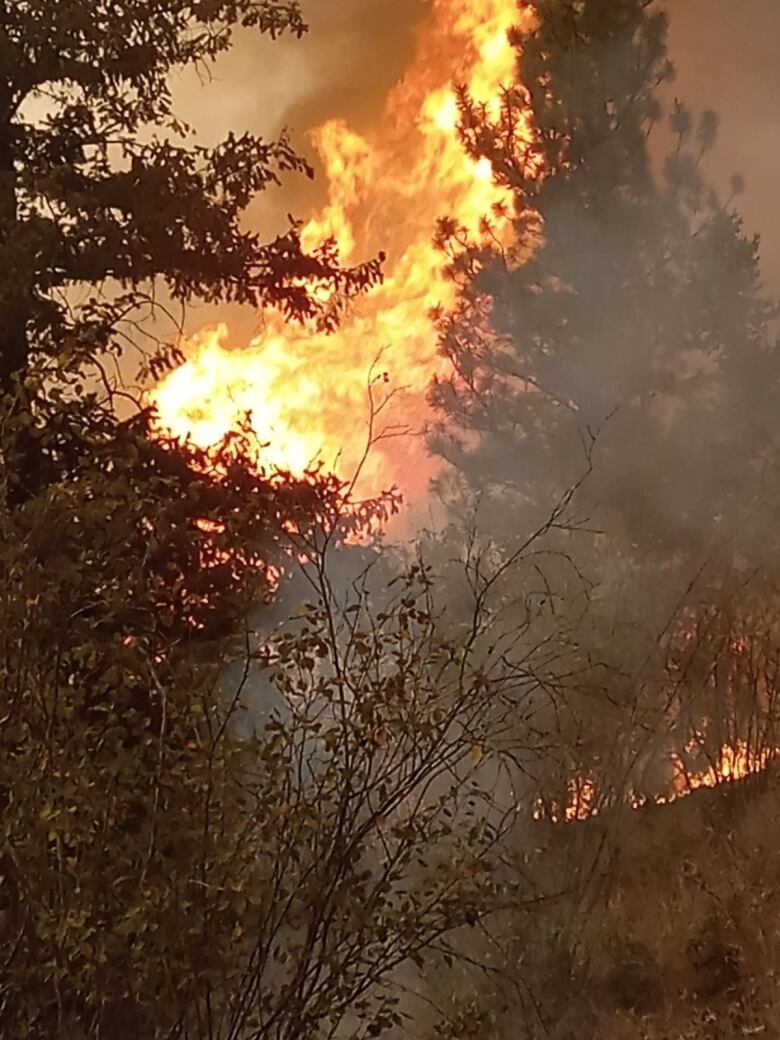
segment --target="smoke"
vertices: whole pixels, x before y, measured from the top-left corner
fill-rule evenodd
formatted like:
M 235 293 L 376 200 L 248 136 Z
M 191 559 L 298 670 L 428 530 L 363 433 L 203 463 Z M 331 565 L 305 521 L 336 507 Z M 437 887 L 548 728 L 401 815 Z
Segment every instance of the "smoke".
M 346 0 L 336 6 L 324 0 L 311 0 L 303 6 L 310 30 L 300 41 L 288 36 L 275 41 L 249 32 L 238 32 L 233 48 L 214 68 L 207 82 L 188 72 L 177 85 L 177 107 L 204 139 L 216 142 L 228 131 L 249 131 L 271 136 L 287 125 L 299 136 L 325 118 L 342 114 L 358 127 L 377 118 L 386 93 L 411 58 L 414 25 L 426 13 L 426 0 L 401 0 L 390 7 L 379 0 Z
M 246 31 L 237 33 L 234 46 L 215 66 L 206 80 L 189 71 L 176 84 L 176 109 L 205 143 L 215 144 L 231 131 L 238 134 L 248 131 L 269 138 L 287 129 L 300 151 L 313 161 L 317 160 L 308 142 L 309 131 L 331 117 L 345 117 L 356 130 L 376 124 L 381 114 L 386 95 L 412 59 L 415 27 L 430 6 L 426 0 L 401 0 L 389 6 L 380 0 L 344 0 L 336 6 L 326 0 L 311 0 L 303 5 L 310 31 L 300 40 L 288 36 L 275 41 Z M 303 215 L 317 199 L 318 185 L 311 192 L 305 182 L 294 181 L 286 195 Z M 263 220 L 279 203 L 278 195 L 263 210 Z
M 721 125 L 718 143 L 707 164 L 707 174 L 727 197 L 731 175 L 737 172 L 746 179 L 746 191 L 739 204 L 749 232 L 760 234 L 762 270 L 770 294 L 780 295 L 780 228 L 777 221 L 777 172 L 780 161 L 780 122 L 777 115 L 777 100 L 780 95 L 780 66 L 778 62 L 776 41 L 780 38 L 780 5 L 774 0 L 679 0 L 670 8 L 670 54 L 677 67 L 677 79 L 671 92 L 697 109 L 710 108 L 719 114 Z
M 312 154 L 306 142 L 309 130 L 330 117 L 340 116 L 359 131 L 380 119 L 384 99 L 412 58 L 415 29 L 430 10 L 431 0 L 345 0 L 337 5 L 325 0 L 308 0 L 303 7 L 311 29 L 304 39 L 259 40 L 255 34 L 240 34 L 234 48 L 217 66 L 207 83 L 188 73 L 177 85 L 177 108 L 204 140 L 217 141 L 229 130 L 273 136 L 286 126 L 303 151 Z M 708 176 L 726 196 L 733 173 L 744 175 L 747 187 L 740 206 L 749 230 L 762 236 L 762 267 L 770 292 L 780 293 L 780 228 L 772 217 L 780 148 L 780 130 L 776 100 L 780 93 L 780 65 L 777 61 L 775 41 L 780 37 L 780 6 L 773 0 L 679 0 L 670 7 L 670 53 L 678 72 L 671 91 L 696 109 L 713 108 L 721 119 L 719 143 L 707 161 Z M 254 210 L 251 218 L 259 228 L 274 226 L 285 206 L 304 216 L 320 201 L 319 188 L 297 180 L 281 195 L 273 194 Z
M 280 188 L 265 191 L 247 211 L 247 225 L 267 238 L 287 229 L 287 213 L 305 221 L 324 201 L 324 180 L 309 136 L 312 130 L 330 118 L 343 117 L 357 130 L 378 123 L 387 94 L 412 59 L 416 26 L 430 8 L 430 0 L 344 0 L 336 5 L 328 0 L 302 0 L 309 31 L 301 40 L 287 36 L 275 41 L 246 31 L 237 33 L 233 48 L 204 77 L 189 70 L 174 84 L 175 110 L 205 144 L 214 145 L 228 134 L 249 132 L 271 139 L 286 130 L 298 150 L 315 166 L 315 180 L 291 176 Z M 190 331 L 227 320 L 234 343 L 246 343 L 259 332 L 259 318 L 245 307 L 193 306 L 187 320 Z

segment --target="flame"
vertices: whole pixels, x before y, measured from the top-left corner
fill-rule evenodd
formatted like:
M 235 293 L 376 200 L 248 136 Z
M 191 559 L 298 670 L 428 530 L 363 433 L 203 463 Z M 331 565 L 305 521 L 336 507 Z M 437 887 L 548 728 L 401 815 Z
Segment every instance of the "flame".
M 704 754 L 703 735 L 696 732 L 685 746 L 685 757 L 694 760 L 695 765 L 686 765 L 681 755 L 672 752 L 669 757 L 670 778 L 668 792 L 649 799 L 630 791 L 624 800 L 634 809 L 640 809 L 649 803 L 665 805 L 678 800 L 701 788 L 714 788 L 722 784 L 744 780 L 767 770 L 780 754 L 780 749 L 766 747 L 754 748 L 742 739 L 721 746 L 713 758 L 709 758 Z M 532 814 L 534 819 L 550 819 L 553 823 L 583 821 L 599 815 L 602 808 L 599 796 L 599 783 L 594 777 L 571 777 L 567 783 L 567 799 L 565 803 L 549 804 L 542 799 L 536 801 Z
M 514 79 L 516 54 L 506 34 L 520 20 L 516 0 L 434 0 L 430 19 L 420 32 L 414 61 L 388 97 L 380 126 L 363 136 L 336 118 L 315 129 L 312 136 L 325 170 L 327 202 L 302 230 L 303 245 L 310 249 L 333 237 L 346 264 L 384 250 L 388 258 L 385 281 L 361 298 L 336 334 L 327 335 L 287 324 L 275 313 L 268 316 L 264 333 L 244 349 L 231 349 L 226 326 L 204 331 L 189 343 L 187 361 L 150 392 L 163 430 L 208 450 L 248 415 L 258 440 L 258 463 L 302 474 L 315 463 L 325 465 L 348 481 L 359 473 L 358 488 L 370 494 L 398 485 L 411 498 L 424 490 L 434 469 L 419 435 L 427 421 L 426 390 L 434 376 L 447 374 L 446 362 L 438 353 L 432 309 L 454 305 L 456 288 L 447 275 L 447 258 L 433 243 L 435 224 L 440 217 L 452 218 L 474 239 L 482 233 L 488 217 L 493 236 L 506 243 L 511 235 L 512 193 L 495 183 L 490 162 L 469 157 L 457 135 L 458 105 L 453 83 L 465 84 L 473 98 L 496 116 L 502 88 Z
M 738 740 L 733 744 L 723 745 L 714 759 L 703 768 L 691 771 L 678 755 L 672 755 L 673 778 L 672 783 L 673 793 L 672 798 L 680 797 L 700 788 L 713 788 L 721 783 L 745 779 L 766 769 L 776 756 L 776 748 L 752 748 L 745 740 Z M 700 748 L 698 735 L 691 740 L 686 750 L 691 754 Z

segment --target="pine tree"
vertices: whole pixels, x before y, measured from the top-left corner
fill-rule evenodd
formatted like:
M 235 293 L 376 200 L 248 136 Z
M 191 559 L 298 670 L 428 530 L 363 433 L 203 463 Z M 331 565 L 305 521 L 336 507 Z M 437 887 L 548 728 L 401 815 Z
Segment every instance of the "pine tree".
M 456 256 L 453 275 L 463 282 L 460 307 L 443 321 L 442 349 L 454 364 L 455 378 L 437 386 L 434 397 L 446 419 L 436 444 L 456 461 L 470 488 L 514 504 L 512 522 L 554 498 L 584 471 L 583 442 L 597 433 L 592 474 L 580 497 L 584 511 L 625 545 L 637 544 L 656 561 L 704 549 L 735 532 L 776 490 L 775 456 L 779 432 L 774 401 L 780 358 L 770 334 L 771 309 L 761 295 L 757 240 L 745 236 L 738 213 L 707 187 L 700 162 L 716 138 L 717 118 L 705 111 L 697 123 L 680 103 L 669 114 L 673 146 L 661 170 L 655 169 L 660 148 L 651 148 L 663 115 L 658 88 L 674 78 L 665 48 L 666 16 L 642 0 L 540 0 L 534 32 L 519 40 L 518 88 L 507 92 L 499 121 L 463 99 L 463 137 L 472 154 L 490 156 L 498 179 L 515 191 L 517 239 L 513 255 L 473 246 Z M 527 109 L 535 132 L 529 144 L 518 131 Z M 483 323 L 486 296 L 490 306 L 490 334 Z M 463 428 L 478 438 L 462 438 Z
M 759 764 L 780 745 L 774 694 L 776 530 L 780 435 L 776 404 L 780 359 L 773 331 L 774 310 L 761 293 L 757 240 L 746 237 L 737 211 L 707 187 L 702 160 L 715 139 L 718 119 L 707 111 L 697 120 L 677 101 L 667 114 L 670 132 L 664 142 L 662 97 L 674 75 L 666 54 L 666 15 L 646 0 L 538 0 L 534 28 L 518 38 L 518 85 L 506 92 L 498 119 L 462 96 L 462 138 L 473 156 L 489 156 L 497 179 L 514 192 L 516 236 L 511 248 L 464 240 L 457 230 L 444 224 L 440 236 L 461 289 L 458 307 L 441 318 L 442 350 L 452 362 L 454 375 L 432 389 L 440 419 L 433 446 L 454 463 L 445 488 L 455 510 L 478 503 L 486 534 L 508 555 L 583 477 L 566 515 L 548 540 L 549 548 L 573 564 L 593 589 L 576 635 L 585 664 L 609 665 L 582 698 L 572 690 L 562 714 L 563 779 L 592 777 L 606 799 L 640 788 L 655 770 L 652 793 L 667 793 L 672 750 L 696 773 L 718 759 L 721 747 L 744 741 Z M 565 584 L 551 590 L 559 605 L 571 598 Z

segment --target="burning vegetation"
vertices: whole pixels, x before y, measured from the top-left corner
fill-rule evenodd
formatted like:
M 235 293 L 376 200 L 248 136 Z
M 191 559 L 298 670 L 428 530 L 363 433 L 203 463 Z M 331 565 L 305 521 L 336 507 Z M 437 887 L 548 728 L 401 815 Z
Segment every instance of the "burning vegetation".
M 386 252 L 383 282 L 356 302 L 333 335 L 319 334 L 269 314 L 262 335 L 247 347 L 232 348 L 225 326 L 199 334 L 187 349 L 188 360 L 160 383 L 151 394 L 162 428 L 203 448 L 213 447 L 248 414 L 259 441 L 258 464 L 302 474 L 319 463 L 350 480 L 360 468 L 360 490 L 369 496 L 396 485 L 419 502 L 436 467 L 421 439 L 430 418 L 425 396 L 436 375 L 449 375 L 449 367 L 438 351 L 434 311 L 452 308 L 457 290 L 448 270 L 452 259 L 435 241 L 436 220 L 446 218 L 458 235 L 477 241 L 486 235 L 508 246 L 512 238 L 512 192 L 496 184 L 489 158 L 469 157 L 459 136 L 459 89 L 496 117 L 504 90 L 512 81 L 516 54 L 507 35 L 520 16 L 512 0 L 438 0 L 419 32 L 415 60 L 388 97 L 380 125 L 361 136 L 341 120 L 330 120 L 311 134 L 323 167 L 329 201 L 302 229 L 302 242 L 309 250 L 332 238 L 343 261 L 349 263 Z
M 448 395 L 459 404 L 478 399 L 479 353 L 495 352 L 500 359 L 489 379 L 516 379 L 521 393 L 554 397 L 554 393 L 529 370 L 517 379 L 501 338 L 490 325 L 490 294 L 463 292 L 464 281 L 486 270 L 497 255 L 509 269 L 527 266 L 539 243 L 546 176 L 560 163 L 562 176 L 571 172 L 571 158 L 535 127 L 531 92 L 516 77 L 517 46 L 534 31 L 536 12 L 531 4 L 520 10 L 513 0 L 437 0 L 418 32 L 414 60 L 388 96 L 379 126 L 360 135 L 342 119 L 332 119 L 310 134 L 322 164 L 328 202 L 302 227 L 301 242 L 310 251 L 332 242 L 345 264 L 383 253 L 383 280 L 353 302 L 334 333 L 287 321 L 277 311 L 266 314 L 263 333 L 246 347 L 232 347 L 226 325 L 197 333 L 185 347 L 187 358 L 150 392 L 160 433 L 192 443 L 211 457 L 236 429 L 250 430 L 253 465 L 303 476 L 321 466 L 346 481 L 353 493 L 369 498 L 390 487 L 423 506 L 432 480 L 441 470 L 441 459 L 430 452 L 425 436 L 450 406 Z M 654 795 L 660 802 L 762 770 L 775 749 L 753 746 L 740 735 L 714 749 L 694 728 L 679 749 L 667 751 L 668 789 Z M 570 803 L 553 811 L 561 819 L 581 819 L 599 811 L 598 781 L 585 775 L 570 780 Z M 623 407 L 619 392 L 593 414 L 576 401 L 581 389 L 557 399 L 557 407 L 570 409 L 580 430 L 605 419 L 609 406 Z M 707 368 L 707 348 L 684 348 L 682 365 Z M 553 287 L 554 306 L 567 307 L 567 285 Z M 313 280 L 310 288 L 326 305 L 333 291 Z M 640 806 L 646 797 L 628 792 L 627 801 Z M 598 346 L 597 366 L 607 358 L 607 345 Z M 463 437 L 467 425 L 459 415 L 456 436 Z M 655 376 L 643 392 L 655 393 Z M 675 393 L 663 394 L 673 409 Z M 570 458 L 582 456 L 571 444 Z

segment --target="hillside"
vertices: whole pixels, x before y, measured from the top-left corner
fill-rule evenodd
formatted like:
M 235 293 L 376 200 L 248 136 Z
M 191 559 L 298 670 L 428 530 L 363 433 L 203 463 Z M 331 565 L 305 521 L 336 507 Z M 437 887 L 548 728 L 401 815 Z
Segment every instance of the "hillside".
M 547 942 L 537 931 L 538 953 L 546 947 L 537 976 L 542 1012 L 552 1035 L 579 1040 L 586 1037 L 708 1038 L 780 1035 L 780 1002 L 776 982 L 780 966 L 780 775 L 775 771 L 760 777 L 700 790 L 670 805 L 655 805 L 562 828 L 546 847 L 558 846 L 559 882 L 571 889 L 552 920 L 547 919 Z M 550 943 L 551 931 L 560 941 Z

